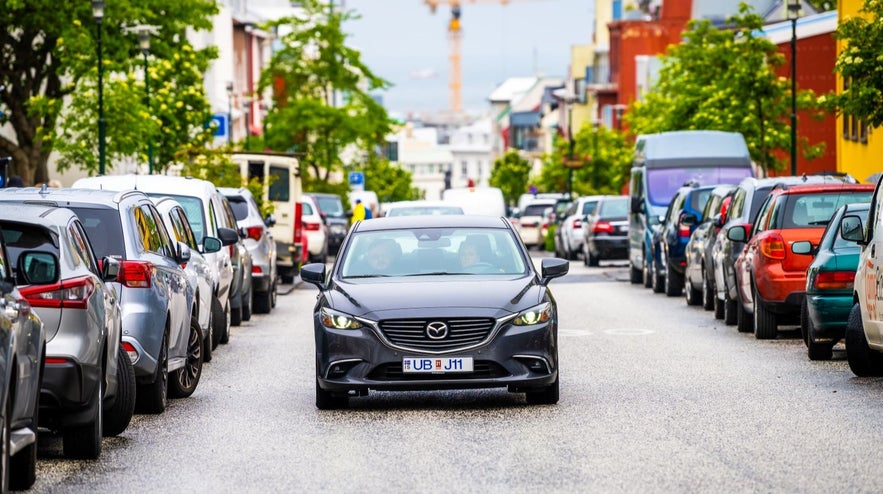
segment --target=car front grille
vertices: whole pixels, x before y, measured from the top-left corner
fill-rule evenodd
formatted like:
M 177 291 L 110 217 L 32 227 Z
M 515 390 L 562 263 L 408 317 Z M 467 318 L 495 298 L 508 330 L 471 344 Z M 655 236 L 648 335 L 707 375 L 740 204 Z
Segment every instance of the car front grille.
M 393 344 L 400 347 L 420 351 L 443 352 L 469 347 L 480 343 L 488 338 L 495 325 L 495 320 L 490 318 L 453 318 L 451 319 L 397 319 L 380 321 L 379 326 L 384 337 Z M 427 334 L 427 325 L 433 322 L 444 322 L 448 327 L 447 336 L 437 340 L 429 338 Z
M 482 379 L 506 377 L 510 375 L 505 368 L 495 362 L 489 361 L 474 361 L 473 372 L 469 373 L 450 373 L 440 374 L 418 373 L 410 373 L 406 374 L 403 372 L 401 363 L 393 363 L 383 364 L 376 367 L 368 374 L 367 379 L 378 381 L 427 380 L 459 380 Z

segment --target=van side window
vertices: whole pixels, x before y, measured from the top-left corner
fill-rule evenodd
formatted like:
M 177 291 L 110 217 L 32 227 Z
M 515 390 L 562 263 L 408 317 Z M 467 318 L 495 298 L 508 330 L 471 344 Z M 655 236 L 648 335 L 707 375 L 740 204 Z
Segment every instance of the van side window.
M 284 167 L 270 166 L 269 171 L 270 182 L 268 196 L 271 201 L 286 202 L 290 200 L 289 173 L 289 169 Z
M 264 162 L 260 161 L 248 161 L 248 179 L 249 183 L 252 179 L 257 179 L 260 183 L 264 184 L 265 177 L 264 176 Z

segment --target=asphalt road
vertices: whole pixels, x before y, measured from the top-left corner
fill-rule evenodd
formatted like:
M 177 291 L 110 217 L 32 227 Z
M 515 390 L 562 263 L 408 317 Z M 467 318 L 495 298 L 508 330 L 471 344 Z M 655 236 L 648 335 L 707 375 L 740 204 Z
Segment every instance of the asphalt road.
M 624 265 L 588 268 L 575 260 L 568 276 L 551 282 L 560 310 L 561 402 L 554 406 L 527 406 L 522 396 L 499 390 L 396 393 L 376 393 L 352 400 L 349 410 L 319 411 L 314 407 L 314 369 L 311 312 L 317 291 L 306 284 L 281 297 L 272 315 L 254 317 L 233 330 L 229 344 L 218 349 L 193 397 L 173 401 L 162 416 L 136 416 L 121 437 L 105 440 L 103 457 L 95 461 L 63 460 L 60 439 L 42 435 L 36 492 L 528 492 L 537 489 L 547 492 L 879 492 L 883 481 L 878 453 L 883 442 L 883 378 L 854 378 L 840 351 L 831 362 L 808 362 L 802 341 L 792 331 L 773 341 L 759 341 L 715 320 L 711 313 L 628 283 Z

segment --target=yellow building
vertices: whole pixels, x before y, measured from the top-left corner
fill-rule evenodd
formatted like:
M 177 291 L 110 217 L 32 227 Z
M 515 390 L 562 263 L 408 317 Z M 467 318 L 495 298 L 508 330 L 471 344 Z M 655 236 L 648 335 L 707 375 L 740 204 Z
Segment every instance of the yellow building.
M 875 139 L 873 130 L 854 117 L 845 117 L 841 114 L 837 120 L 838 135 L 837 148 L 837 171 L 848 173 L 860 181 L 864 181 L 873 174 L 883 171 L 883 137 Z M 857 16 L 864 0 L 838 0 L 838 15 L 841 20 L 849 16 Z M 842 92 L 845 82 L 837 75 L 837 89 L 838 93 Z M 846 43 L 838 40 L 837 45 L 838 54 L 842 51 Z

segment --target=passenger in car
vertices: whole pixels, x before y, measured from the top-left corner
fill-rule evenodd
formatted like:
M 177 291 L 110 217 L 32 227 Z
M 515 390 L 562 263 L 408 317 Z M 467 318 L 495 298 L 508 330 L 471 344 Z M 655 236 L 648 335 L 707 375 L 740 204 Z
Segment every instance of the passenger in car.
M 395 240 L 389 239 L 379 239 L 373 243 L 366 253 L 364 258 L 369 267 L 370 274 L 388 274 L 400 259 L 402 255 L 402 251 L 400 246 Z

